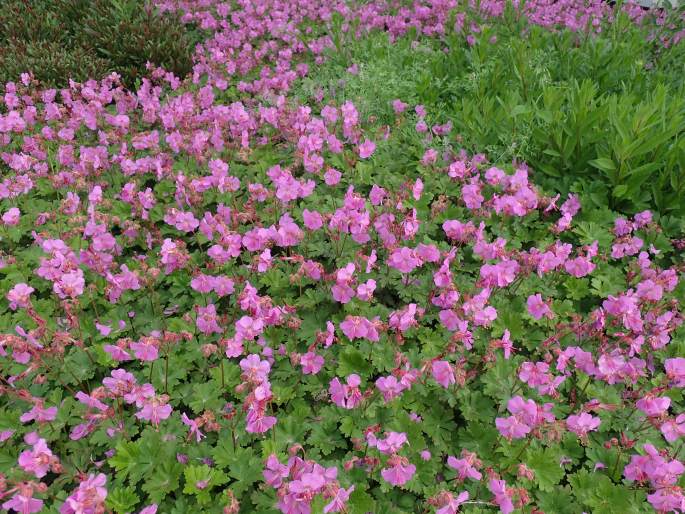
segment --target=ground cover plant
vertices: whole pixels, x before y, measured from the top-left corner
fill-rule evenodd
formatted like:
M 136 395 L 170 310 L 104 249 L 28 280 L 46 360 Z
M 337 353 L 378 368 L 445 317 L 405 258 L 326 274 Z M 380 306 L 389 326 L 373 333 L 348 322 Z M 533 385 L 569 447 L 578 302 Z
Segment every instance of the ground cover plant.
M 235 1 L 157 1 L 158 15 L 174 15 L 202 38 L 187 77 L 150 65 L 138 88 L 124 87 L 117 73 L 56 89 L 44 88 L 28 70 L 4 88 L 0 119 L 0 289 L 0 500 L 7 512 L 111 513 L 424 513 L 624 513 L 684 511 L 685 344 L 682 312 L 685 228 L 676 192 L 683 178 L 678 158 L 683 105 L 675 75 L 681 54 L 682 17 L 599 3 L 458 4 L 449 0 L 423 2 Z M 465 103 L 485 88 L 529 120 L 528 134 L 537 134 L 562 119 L 534 122 L 545 102 L 569 102 L 565 115 L 591 140 L 529 163 L 515 150 L 502 153 L 502 133 L 518 128 L 485 112 L 479 125 L 451 102 L 463 91 Z M 451 85 L 449 71 L 492 61 L 503 64 L 514 33 L 526 44 L 572 49 L 567 69 L 547 84 L 566 84 L 561 101 L 531 77 L 528 101 L 508 104 L 511 66 L 501 68 L 502 84 Z M 616 192 L 607 156 L 594 155 L 624 124 L 636 135 L 647 124 L 660 130 L 657 143 L 641 137 L 625 174 L 653 160 L 650 197 L 631 203 Z M 617 42 L 618 28 L 630 36 L 624 49 L 650 52 L 651 70 L 622 61 L 604 80 L 595 61 L 572 78 L 573 59 Z M 577 119 L 582 105 L 613 113 L 632 119 L 611 126 Z M 399 70 L 413 69 L 412 60 L 432 66 L 434 81 L 413 73 L 397 83 L 394 56 Z M 368 69 L 385 70 L 374 92 L 369 87 Z M 646 94 L 644 106 L 630 107 L 627 97 Z

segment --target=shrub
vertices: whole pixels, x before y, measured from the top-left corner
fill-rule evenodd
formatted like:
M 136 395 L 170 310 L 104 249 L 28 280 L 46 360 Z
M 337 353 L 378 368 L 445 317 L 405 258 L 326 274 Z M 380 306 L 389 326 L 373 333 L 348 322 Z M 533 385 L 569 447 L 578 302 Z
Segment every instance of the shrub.
M 192 43 L 185 27 L 172 15 L 160 16 L 150 3 L 133 0 L 57 0 L 51 1 L 11 0 L 0 15 L 0 84 L 18 80 L 19 74 L 29 70 L 44 86 L 57 87 L 65 86 L 70 78 L 80 82 L 90 78 L 101 78 L 114 70 L 122 76 L 122 82 L 129 87 L 134 87 L 138 79 L 145 74 L 147 61 L 162 67 L 182 78 L 192 69 Z

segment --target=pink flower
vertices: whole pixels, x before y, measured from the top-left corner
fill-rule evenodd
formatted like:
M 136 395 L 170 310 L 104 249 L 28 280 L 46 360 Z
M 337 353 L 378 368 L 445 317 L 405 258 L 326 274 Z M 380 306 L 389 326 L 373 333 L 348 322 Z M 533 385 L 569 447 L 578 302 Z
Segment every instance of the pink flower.
M 346 489 L 340 487 L 336 492 L 332 500 L 324 507 L 323 512 L 326 514 L 332 512 L 342 512 L 346 511 L 347 502 L 352 492 L 354 492 L 355 486 L 353 485 Z
M 385 439 L 378 439 L 375 441 L 375 445 L 380 452 L 390 455 L 397 453 L 401 449 L 403 445 L 408 444 L 406 433 L 391 432 L 387 432 Z
M 529 296 L 527 300 L 527 306 L 529 314 L 535 319 L 539 321 L 542 317 L 546 317 L 551 320 L 554 316 L 548 304 L 543 301 L 541 294 L 537 293 L 537 294 Z
M 449 362 L 445 361 L 434 361 L 432 364 L 432 374 L 434 379 L 442 386 L 447 389 L 450 385 L 455 383 L 456 381 L 453 369 Z
M 396 269 L 402 273 L 409 273 L 422 264 L 421 260 L 416 255 L 413 249 L 406 247 L 401 247 L 394 250 L 390 255 L 387 261 L 388 265 Z
M 93 514 L 104 510 L 104 503 L 108 493 L 105 487 L 106 479 L 106 475 L 101 473 L 96 476 L 91 474 L 87 479 L 80 483 L 78 487 L 66 500 L 60 509 L 60 514 Z
M 282 479 L 289 477 L 289 470 L 288 466 L 281 464 L 275 454 L 271 454 L 267 459 L 263 473 L 264 478 L 267 484 L 274 488 L 280 488 L 283 482 Z
M 195 440 L 199 443 L 205 436 L 200 430 L 197 421 L 190 419 L 186 414 L 182 412 L 181 419 L 184 424 L 189 427 L 189 432 L 188 436 L 190 437 L 195 436 Z
M 20 514 L 32 514 L 40 512 L 43 508 L 43 500 L 32 498 L 32 489 L 28 487 L 25 493 L 22 487 L 19 492 L 17 493 L 10 499 L 2 504 L 2 509 L 13 510 Z
M 308 352 L 301 356 L 300 362 L 302 369 L 303 374 L 316 374 L 320 371 L 324 364 L 324 359 L 323 357 L 312 352 Z
M 591 415 L 584 412 L 578 415 L 572 415 L 567 418 L 566 423 L 569 430 L 581 437 L 586 436 L 588 432 L 597 430 L 601 422 L 600 418 Z
M 64 274 L 54 283 L 53 288 L 54 292 L 62 299 L 66 299 L 68 297 L 75 298 L 83 293 L 85 284 L 83 272 L 81 268 Z
M 454 469 L 458 472 L 457 479 L 463 481 L 467 478 L 475 480 L 481 480 L 482 474 L 478 471 L 477 467 L 480 467 L 481 463 L 477 458 L 476 454 L 464 450 L 462 453 L 463 458 L 459 459 L 452 456 L 448 456 L 447 463 L 448 466 Z
M 369 157 L 375 152 L 376 146 L 374 142 L 366 138 L 363 143 L 360 144 L 358 149 L 360 158 L 365 159 Z
M 18 459 L 18 463 L 21 468 L 28 473 L 32 473 L 38 478 L 44 477 L 50 469 L 52 464 L 59 462 L 48 447 L 45 440 L 41 438 L 36 440 L 27 436 L 27 441 L 33 446 L 31 450 L 26 450 L 21 453 Z
M 27 423 L 33 420 L 39 423 L 49 422 L 55 420 L 57 415 L 58 409 L 57 407 L 44 408 L 41 400 L 39 401 L 29 411 L 21 415 L 19 420 L 23 423 Z
M 456 498 L 450 493 L 448 493 L 449 495 L 448 503 L 442 507 L 436 510 L 436 514 L 455 514 L 458 512 L 460 505 L 467 501 L 469 498 L 469 493 L 465 491 L 459 494 Z
M 497 428 L 501 435 L 508 439 L 517 439 L 525 437 L 532 429 L 526 424 L 520 421 L 520 419 L 514 416 L 511 416 L 507 418 L 496 418 L 495 422 Z
M 509 514 L 515 510 L 511 500 L 512 492 L 506 485 L 506 481 L 502 480 L 491 479 L 488 484 L 488 487 L 495 497 L 494 500 L 496 504 L 500 507 L 500 511 L 504 514 Z
M 392 105 L 393 109 L 396 114 L 399 114 L 405 111 L 408 106 L 407 104 L 403 102 L 399 99 L 396 99 L 392 101 Z
M 580 256 L 573 259 L 567 260 L 564 265 L 566 271 L 571 275 L 577 278 L 581 278 L 589 274 L 594 270 L 596 266 L 588 258 L 583 256 Z
M 405 484 L 410 480 L 411 480 L 416 471 L 416 466 L 408 463 L 408 462 L 404 457 L 394 456 L 387 461 L 392 466 L 381 469 L 381 475 L 384 480 L 394 486 L 401 486 Z
M 399 381 L 393 375 L 386 377 L 381 377 L 377 379 L 375 384 L 378 389 L 382 394 L 385 402 L 391 401 L 394 398 L 400 395 L 407 387 Z
M 376 288 L 376 281 L 370 278 L 367 282 L 360 284 L 357 288 L 357 298 L 363 301 L 369 301 L 373 298 L 373 294 Z
M 322 227 L 323 223 L 322 217 L 320 213 L 316 211 L 310 211 L 304 208 L 303 215 L 304 225 L 310 230 L 316 230 Z
M 664 365 L 667 376 L 672 382 L 675 387 L 685 387 L 685 358 L 679 357 L 675 358 L 670 358 L 665 360 Z
M 197 316 L 196 323 L 197 327 L 203 334 L 208 335 L 215 333 L 222 333 L 223 331 L 218 322 L 218 317 L 215 306 L 214 304 L 210 304 L 205 307 L 197 307 Z
M 671 402 L 670 397 L 654 397 L 648 396 L 638 400 L 636 403 L 636 407 L 642 411 L 650 417 L 659 417 L 667 412 Z
M 166 403 L 166 399 L 158 396 L 154 396 L 146 399 L 141 410 L 134 415 L 139 419 L 143 419 L 152 422 L 156 427 L 163 420 L 167 419 L 172 414 L 172 407 Z
M 19 222 L 21 213 L 19 209 L 15 207 L 8 210 L 4 215 L 3 213 L 2 219 L 3 223 L 7 226 L 16 226 Z
M 352 409 L 358 405 L 362 400 L 362 396 L 359 387 L 361 380 L 359 376 L 355 374 L 350 374 L 346 380 L 346 385 L 343 385 L 337 377 L 331 380 L 329 387 L 329 393 L 333 402 L 338 406 L 347 409 Z
M 255 383 L 263 383 L 267 378 L 271 368 L 269 362 L 265 360 L 261 360 L 259 356 L 255 354 L 250 354 L 239 362 L 240 366 L 243 371 L 243 375 L 246 380 Z
M 372 322 L 365 318 L 360 316 L 347 316 L 344 321 L 340 323 L 340 328 L 348 339 L 352 340 L 365 338 L 375 342 L 379 340 L 378 332 Z
M 23 308 L 28 307 L 30 301 L 29 296 L 36 290 L 24 283 L 18 283 L 9 291 L 6 297 L 10 303 L 10 308 L 15 311 L 18 307 Z
M 333 186 L 338 184 L 340 182 L 342 175 L 339 171 L 332 168 L 329 168 L 324 174 L 325 183 L 329 186 Z
M 158 509 L 158 505 L 156 504 L 152 504 L 140 510 L 139 514 L 156 514 Z
M 674 442 L 681 437 L 685 435 L 685 414 L 679 414 L 675 419 L 671 419 L 666 421 L 661 425 L 660 430 L 666 440 L 670 443 Z
M 133 351 L 136 358 L 142 361 L 155 361 L 158 357 L 158 347 L 147 340 L 143 340 L 140 342 L 134 342 L 130 343 L 129 347 Z

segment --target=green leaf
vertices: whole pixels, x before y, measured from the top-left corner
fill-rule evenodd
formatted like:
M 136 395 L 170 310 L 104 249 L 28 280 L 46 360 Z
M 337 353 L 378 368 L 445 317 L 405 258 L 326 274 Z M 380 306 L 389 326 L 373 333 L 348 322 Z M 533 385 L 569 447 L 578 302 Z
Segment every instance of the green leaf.
M 369 512 L 376 512 L 376 503 L 370 495 L 361 489 L 356 488 L 351 494 L 348 500 L 348 504 L 347 505 L 349 514 L 366 514 Z
M 555 485 L 559 483 L 564 476 L 565 472 L 563 468 L 560 464 L 560 454 L 549 447 L 544 449 L 529 449 L 527 453 L 526 463 L 528 467 L 534 471 L 535 475 L 534 479 L 539 488 L 544 491 L 552 491 Z
M 614 163 L 611 159 L 603 157 L 604 158 L 600 158 L 588 161 L 590 165 L 596 168 L 608 172 L 613 171 L 617 168 Z
M 191 465 L 186 467 L 184 471 L 185 483 L 183 492 L 187 494 L 192 494 L 196 496 L 200 504 L 207 503 L 211 500 L 211 489 L 217 485 L 221 485 L 227 482 L 227 476 L 221 471 L 203 464 L 204 465 Z
M 118 513 L 124 514 L 133 511 L 139 501 L 139 497 L 137 496 L 135 488 L 130 486 L 128 487 L 116 487 L 109 490 L 106 500 L 106 505 L 111 509 Z

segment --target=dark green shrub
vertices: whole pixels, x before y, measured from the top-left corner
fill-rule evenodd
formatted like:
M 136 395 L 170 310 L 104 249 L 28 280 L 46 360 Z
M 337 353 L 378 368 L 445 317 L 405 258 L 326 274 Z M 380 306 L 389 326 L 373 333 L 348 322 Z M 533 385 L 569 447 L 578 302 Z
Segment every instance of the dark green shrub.
M 187 75 L 192 69 L 192 44 L 184 26 L 176 19 L 168 15 L 159 16 L 148 1 L 132 0 L 66 0 L 71 5 L 69 21 L 71 27 L 75 27 L 73 37 L 81 46 L 101 58 L 109 61 L 114 69 L 121 75 L 125 84 L 132 86 L 136 80 L 146 73 L 146 65 L 148 61 L 162 67 L 180 77 Z
M 146 73 L 146 63 L 151 62 L 183 78 L 192 68 L 193 44 L 185 28 L 177 19 L 168 15 L 160 16 L 152 7 L 150 2 L 137 0 L 8 0 L 0 13 L 0 88 L 8 81 L 17 81 L 21 72 L 30 71 L 44 86 L 59 87 L 67 85 L 70 78 L 80 82 L 90 78 L 101 78 L 114 70 L 121 75 L 124 86 L 134 87 L 138 79 Z

